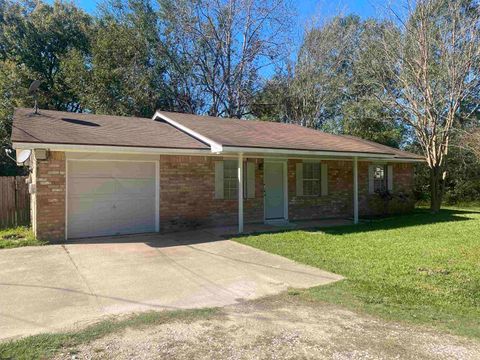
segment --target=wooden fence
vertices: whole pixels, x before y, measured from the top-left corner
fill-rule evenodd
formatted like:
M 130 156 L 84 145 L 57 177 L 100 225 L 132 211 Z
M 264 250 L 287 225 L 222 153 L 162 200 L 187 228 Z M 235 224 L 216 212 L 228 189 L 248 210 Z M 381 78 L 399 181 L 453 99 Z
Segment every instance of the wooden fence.
M 13 227 L 23 225 L 30 225 L 30 197 L 28 189 L 28 185 L 26 182 L 27 177 L 23 176 L 11 176 L 7 177 L 0 177 L 0 228 Z

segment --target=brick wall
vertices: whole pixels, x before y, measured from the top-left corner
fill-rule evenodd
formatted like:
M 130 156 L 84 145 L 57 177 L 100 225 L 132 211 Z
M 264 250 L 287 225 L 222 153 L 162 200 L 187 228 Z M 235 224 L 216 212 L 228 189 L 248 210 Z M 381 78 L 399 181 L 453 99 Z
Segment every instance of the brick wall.
M 322 161 L 328 165 L 328 195 L 312 197 L 302 196 L 296 196 L 296 163 L 300 161 L 290 159 L 288 163 L 289 203 L 289 220 L 299 220 L 341 217 L 353 217 L 353 161 Z M 412 164 L 393 164 L 393 198 L 387 202 L 381 199 L 380 195 L 368 193 L 369 182 L 368 175 L 368 166 L 372 163 L 359 161 L 358 166 L 359 188 L 359 216 L 377 216 L 407 212 L 413 210 L 415 202 L 412 191 L 414 178 L 413 168 Z
M 215 161 L 224 159 L 220 157 L 188 156 L 160 156 L 160 226 L 163 231 L 168 231 L 211 226 L 235 225 L 238 221 L 238 200 L 215 199 Z M 244 222 L 263 222 L 263 175 L 259 165 L 263 160 L 257 159 L 246 159 L 256 164 L 255 198 L 249 199 L 244 199 Z
M 170 231 L 213 226 L 236 225 L 238 220 L 238 200 L 215 199 L 215 161 L 223 159 L 219 157 L 191 156 L 160 156 L 160 226 L 163 231 Z M 32 215 L 34 231 L 38 238 L 53 241 L 63 240 L 65 233 L 65 155 L 61 152 L 50 152 L 47 160 L 34 160 L 33 165 L 32 179 L 36 186 L 36 194 L 32 195 Z M 328 165 L 328 182 L 329 192 L 327 196 L 312 197 L 296 196 L 296 163 L 301 160 L 289 159 L 288 164 L 288 203 L 290 220 L 315 219 L 334 217 L 353 217 L 353 190 L 352 179 L 353 173 L 351 161 L 325 161 Z M 409 164 L 394 164 L 394 198 L 386 204 L 377 194 L 368 195 L 368 162 L 359 162 L 359 207 L 361 216 L 368 216 L 406 212 L 413 209 L 414 201 L 412 193 L 413 185 L 413 166 Z M 263 197 L 263 159 L 245 159 L 256 164 L 255 199 L 244 199 L 244 223 L 264 222 Z
M 328 167 L 328 195 L 324 196 L 296 196 L 296 164 L 302 160 L 294 160 L 290 159 L 288 163 L 289 220 L 329 218 L 351 216 L 353 213 L 353 170 L 351 161 L 324 161 Z
M 392 192 L 393 198 L 389 200 L 384 200 L 377 194 L 368 194 L 368 167 L 369 163 L 365 162 L 359 162 L 359 210 L 360 216 L 366 217 L 397 214 L 404 213 L 412 211 L 415 205 L 415 200 L 413 195 L 414 177 L 414 169 L 412 164 L 405 164 L 397 163 L 393 164 L 393 190 Z
M 65 156 L 63 152 L 50 152 L 48 156 L 47 160 L 34 160 L 33 181 L 36 185 L 36 192 L 32 195 L 32 199 L 33 226 L 36 237 L 42 240 L 57 241 L 65 239 Z

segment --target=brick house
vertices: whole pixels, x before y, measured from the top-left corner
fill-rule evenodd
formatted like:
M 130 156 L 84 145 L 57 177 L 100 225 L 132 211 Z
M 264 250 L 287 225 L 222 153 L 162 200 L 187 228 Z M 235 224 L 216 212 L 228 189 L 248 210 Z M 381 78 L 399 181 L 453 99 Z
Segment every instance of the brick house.
M 85 237 L 176 230 L 237 224 L 240 233 L 245 223 L 284 223 L 290 221 L 335 218 L 350 218 L 357 223 L 358 217 L 405 212 L 413 209 L 413 164 L 423 160 L 419 156 L 358 138 L 333 135 L 291 124 L 218 118 L 157 111 L 152 119 L 84 114 L 40 110 L 38 114 L 29 109 L 15 109 L 11 142 L 16 150 L 33 150 L 29 161 L 32 204 L 32 225 L 37 238 L 53 241 Z

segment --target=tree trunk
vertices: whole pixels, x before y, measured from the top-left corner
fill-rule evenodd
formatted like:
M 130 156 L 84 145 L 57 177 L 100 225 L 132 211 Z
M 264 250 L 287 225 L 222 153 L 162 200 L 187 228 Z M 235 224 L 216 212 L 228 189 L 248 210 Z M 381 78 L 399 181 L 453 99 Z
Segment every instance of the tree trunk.
M 435 166 L 430 169 L 430 187 L 431 201 L 430 208 L 432 213 L 438 213 L 441 207 L 443 197 L 444 187 L 443 168 L 440 166 Z

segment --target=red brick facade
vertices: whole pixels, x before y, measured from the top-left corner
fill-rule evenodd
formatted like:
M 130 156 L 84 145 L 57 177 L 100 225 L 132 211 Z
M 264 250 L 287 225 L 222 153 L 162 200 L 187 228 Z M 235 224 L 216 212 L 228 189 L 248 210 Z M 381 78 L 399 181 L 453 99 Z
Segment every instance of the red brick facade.
M 413 195 L 414 177 L 414 169 L 412 164 L 406 163 L 397 163 L 393 164 L 393 198 L 389 201 L 385 201 L 377 194 L 368 194 L 368 167 L 369 163 L 365 162 L 359 162 L 359 210 L 360 216 L 372 216 L 387 215 L 405 213 L 413 210 L 415 204 L 415 200 Z
M 50 152 L 47 160 L 39 160 L 33 159 L 33 163 L 32 182 L 36 190 L 32 197 L 32 222 L 34 231 L 37 238 L 43 240 L 56 241 L 63 240 L 65 236 L 65 193 L 66 189 L 65 184 L 65 154 L 62 152 Z
M 288 160 L 289 220 L 299 220 L 316 219 L 338 217 L 351 217 L 353 214 L 353 170 L 351 161 L 325 161 L 328 167 L 328 195 L 311 197 L 309 196 L 296 196 L 296 163 L 303 160 Z
M 160 156 L 160 228 L 164 231 L 176 230 L 206 226 L 231 225 L 236 224 L 238 219 L 238 200 L 220 199 L 215 199 L 215 168 L 214 164 L 216 160 L 221 160 L 223 158 L 199 156 Z M 259 170 L 260 159 L 247 159 L 256 163 L 255 199 L 244 199 L 244 216 L 245 222 L 263 222 L 263 173 Z
M 181 156 L 163 155 L 159 157 L 160 189 L 160 231 L 171 231 L 194 228 L 237 224 L 238 200 L 215 199 L 215 161 L 223 159 L 219 157 L 199 156 Z M 288 162 L 288 210 L 289 220 L 302 220 L 341 217 L 351 218 L 353 214 L 353 170 L 351 161 L 335 160 L 324 161 L 328 166 L 328 195 L 312 197 L 296 195 L 296 163 L 302 160 L 291 159 Z M 50 152 L 48 160 L 34 162 L 32 177 L 36 187 L 36 194 L 32 196 L 32 215 L 35 233 L 38 238 L 52 241 L 65 239 L 65 155 L 60 152 Z M 368 162 L 359 161 L 359 207 L 361 216 L 368 216 L 397 213 L 412 210 L 414 205 L 412 193 L 413 183 L 413 166 L 408 164 L 393 163 L 394 184 L 393 199 L 387 203 L 376 194 L 368 195 Z M 263 176 L 263 159 L 249 159 L 245 161 L 255 162 L 255 198 L 244 199 L 244 223 L 260 222 L 264 221 Z

